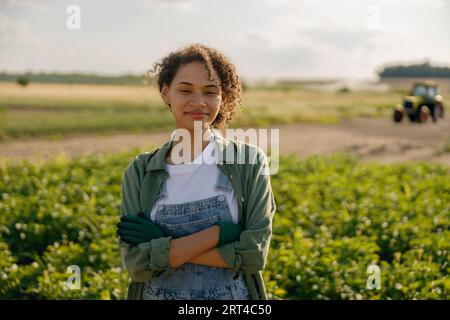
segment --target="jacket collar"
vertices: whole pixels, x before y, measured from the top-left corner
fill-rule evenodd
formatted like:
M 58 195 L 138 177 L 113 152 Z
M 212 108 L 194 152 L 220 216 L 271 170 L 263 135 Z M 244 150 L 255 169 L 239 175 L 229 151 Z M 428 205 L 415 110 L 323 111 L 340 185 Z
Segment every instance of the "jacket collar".
M 218 162 L 219 166 L 225 163 L 234 163 L 234 155 L 236 151 L 235 147 L 235 143 L 231 140 L 223 136 L 219 129 L 211 128 L 211 130 L 214 136 L 215 140 L 218 144 L 219 148 L 219 155 Z M 150 160 L 146 168 L 146 172 L 147 171 L 165 170 L 165 159 L 169 150 L 172 147 L 173 141 L 172 139 L 165 143 L 162 147 L 158 149 L 154 155 Z

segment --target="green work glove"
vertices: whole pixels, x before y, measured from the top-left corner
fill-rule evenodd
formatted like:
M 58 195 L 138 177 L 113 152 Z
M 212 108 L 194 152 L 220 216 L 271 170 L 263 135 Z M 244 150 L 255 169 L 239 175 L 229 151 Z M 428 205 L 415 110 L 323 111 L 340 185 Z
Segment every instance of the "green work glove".
M 127 243 L 134 245 L 150 241 L 154 239 L 166 236 L 162 228 L 151 221 L 142 213 L 139 213 L 138 216 L 132 215 L 128 215 L 121 217 L 121 222 L 117 224 L 118 229 L 117 231 L 117 235 L 120 236 L 121 240 Z
M 216 245 L 219 246 L 239 240 L 240 234 L 242 231 L 242 226 L 239 224 L 235 224 L 231 222 L 223 221 L 218 222 L 214 225 L 219 225 L 220 227 L 219 243 Z

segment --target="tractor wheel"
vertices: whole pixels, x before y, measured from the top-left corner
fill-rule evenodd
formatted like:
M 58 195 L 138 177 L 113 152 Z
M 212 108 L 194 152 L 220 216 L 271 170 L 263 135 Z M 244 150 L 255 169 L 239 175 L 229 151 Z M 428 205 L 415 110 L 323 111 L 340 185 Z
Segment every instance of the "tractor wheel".
M 393 117 L 394 122 L 398 123 L 402 121 L 404 114 L 402 111 L 398 110 L 394 110 Z
M 419 123 L 423 123 L 427 121 L 428 119 L 429 112 L 429 108 L 426 106 L 422 106 L 419 111 L 418 117 L 418 121 Z
M 443 108 L 442 104 L 436 104 L 434 108 L 434 116 L 433 118 L 437 120 L 437 119 L 442 118 L 443 118 L 444 109 Z

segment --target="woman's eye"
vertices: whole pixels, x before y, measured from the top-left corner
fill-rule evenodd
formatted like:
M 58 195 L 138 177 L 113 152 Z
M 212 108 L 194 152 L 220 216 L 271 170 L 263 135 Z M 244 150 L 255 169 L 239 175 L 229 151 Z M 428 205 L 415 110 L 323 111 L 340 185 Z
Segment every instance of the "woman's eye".
M 180 92 L 186 93 L 190 93 L 190 91 L 188 90 L 180 90 Z
M 215 95 L 218 93 L 212 92 L 207 92 L 208 95 Z

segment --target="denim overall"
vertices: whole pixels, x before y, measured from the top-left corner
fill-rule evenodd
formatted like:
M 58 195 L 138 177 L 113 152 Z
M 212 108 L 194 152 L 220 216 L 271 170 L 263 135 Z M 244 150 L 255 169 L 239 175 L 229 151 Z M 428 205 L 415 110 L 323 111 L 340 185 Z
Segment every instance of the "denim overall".
M 164 272 L 145 284 L 143 295 L 143 300 L 250 300 L 250 295 L 243 276 L 241 272 L 235 272 L 230 269 L 189 263 L 185 263 L 181 266 Z M 165 233 L 175 238 L 186 236 L 210 227 L 219 221 L 233 221 L 225 195 L 217 195 L 212 197 L 204 199 L 180 204 L 158 205 L 153 222 L 162 227 Z M 231 192 L 233 187 L 227 177 L 219 170 L 216 186 L 216 190 Z M 167 196 L 165 180 L 161 185 L 156 202 Z

